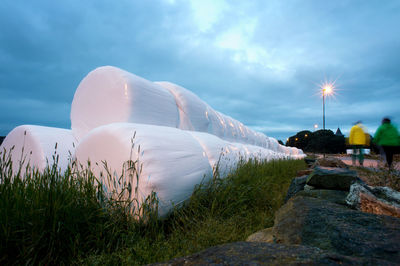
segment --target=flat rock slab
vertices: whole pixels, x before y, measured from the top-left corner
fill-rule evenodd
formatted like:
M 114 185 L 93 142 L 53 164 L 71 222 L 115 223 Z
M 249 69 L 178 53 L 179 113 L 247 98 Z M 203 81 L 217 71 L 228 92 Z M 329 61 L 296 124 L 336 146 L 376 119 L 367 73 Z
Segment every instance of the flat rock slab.
M 395 264 L 377 259 L 350 257 L 332 253 L 328 253 L 316 248 L 297 245 L 289 245 L 265 243 L 243 242 L 236 242 L 228 244 L 212 247 L 198 253 L 184 257 L 174 259 L 168 262 L 153 264 L 156 265 L 297 265 L 301 264 L 318 265 L 395 265 Z
M 346 206 L 348 206 L 346 200 L 348 193 L 349 192 L 336 190 L 320 189 L 313 189 L 311 190 L 306 190 L 300 191 L 295 195 L 300 196 L 301 196 L 317 198 L 329 201 L 333 203 L 340 204 Z
M 333 157 L 328 157 L 324 158 L 320 158 L 313 163 L 312 168 L 319 166 L 326 167 L 333 167 L 344 168 L 348 168 L 347 164 L 344 163 L 341 159 Z
M 307 179 L 306 184 L 312 186 L 316 188 L 326 189 L 337 190 L 349 191 L 351 185 L 355 182 L 362 182 L 358 177 L 357 172 L 355 171 L 343 168 L 325 167 L 315 167 L 313 172 L 309 175 Z
M 296 244 L 317 247 L 323 250 L 347 256 L 352 256 L 385 260 L 389 262 L 396 263 L 400 263 L 400 219 L 395 217 L 365 213 L 322 199 L 302 196 L 295 196 L 277 211 L 273 231 L 273 235 L 276 242 L 291 245 Z

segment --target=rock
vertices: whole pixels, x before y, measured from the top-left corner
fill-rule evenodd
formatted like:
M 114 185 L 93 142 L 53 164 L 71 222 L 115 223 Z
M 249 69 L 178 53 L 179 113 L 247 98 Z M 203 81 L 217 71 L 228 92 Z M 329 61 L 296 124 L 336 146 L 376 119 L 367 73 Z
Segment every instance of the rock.
M 274 238 L 272 232 L 273 227 L 270 227 L 257 232 L 249 236 L 246 240 L 246 241 L 251 242 L 261 242 L 270 243 L 274 243 Z
M 307 191 L 314 190 L 315 188 L 315 187 L 305 184 L 304 186 L 304 190 Z
M 326 158 L 321 158 L 315 161 L 315 163 L 310 167 L 313 168 L 314 168 L 318 166 L 326 167 L 330 167 L 343 168 L 348 169 L 349 167 L 341 160 L 337 158 L 333 157 L 324 157 Z
M 308 177 L 306 184 L 312 186 L 316 188 L 326 189 L 339 190 L 349 191 L 351 184 L 355 182 L 362 182 L 358 177 L 356 171 L 351 170 L 343 168 L 322 167 L 316 166 L 313 171 Z
M 316 162 L 316 158 L 309 157 L 305 157 L 304 159 L 306 163 L 308 166 L 309 167 L 310 167 Z
M 306 184 L 307 176 L 307 175 L 303 176 L 302 176 L 294 178 L 291 183 L 288 189 L 287 194 L 284 200 L 285 203 L 298 192 L 304 189 L 304 185 Z
M 296 194 L 298 196 L 303 196 L 316 198 L 323 199 L 329 201 L 333 203 L 340 204 L 346 206 L 347 206 L 346 199 L 348 192 L 344 191 L 333 190 L 321 189 L 315 189 L 311 190 L 305 190 L 301 191 Z
M 350 191 L 346 199 L 347 204 L 355 208 L 364 212 L 376 214 L 381 215 L 387 215 L 396 217 L 400 218 L 400 193 L 390 188 L 386 187 L 371 187 L 367 185 L 363 184 L 355 183 L 350 187 Z
M 400 219 L 393 217 L 381 215 L 375 215 L 358 211 L 326 200 L 316 198 L 301 196 L 296 196 L 291 199 L 277 211 L 275 218 L 275 223 L 273 229 L 273 233 L 276 243 L 280 243 L 288 245 L 303 245 L 317 247 L 323 250 L 347 256 L 353 256 L 378 259 L 396 263 L 400 262 Z
M 322 265 L 393 265 L 395 264 L 377 259 L 344 256 L 339 254 L 325 252 L 317 248 L 298 245 L 288 245 L 254 242 L 234 242 L 209 248 L 201 252 L 184 257 L 174 259 L 164 263 L 158 263 L 153 265 L 297 265 L 301 264 Z
M 1 145 L 5 138 L 4 136 L 0 136 L 0 145 Z

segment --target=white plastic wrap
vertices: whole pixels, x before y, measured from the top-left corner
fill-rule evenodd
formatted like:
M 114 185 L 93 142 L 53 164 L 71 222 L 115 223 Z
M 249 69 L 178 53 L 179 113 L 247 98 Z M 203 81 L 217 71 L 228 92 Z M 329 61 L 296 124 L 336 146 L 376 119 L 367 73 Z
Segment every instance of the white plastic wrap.
M 11 156 L 13 164 L 13 169 L 14 175 L 19 169 L 22 166 L 21 170 L 25 168 L 29 162 L 30 167 L 34 167 L 41 171 L 48 165 L 52 165 L 54 162 L 54 155 L 58 156 L 58 167 L 61 171 L 65 171 L 74 152 L 76 144 L 76 140 L 73 135 L 71 130 L 33 125 L 22 125 L 15 128 L 8 134 L 0 147 L 0 152 L 11 152 Z
M 214 135 L 202 132 L 188 131 L 199 143 L 201 145 L 207 156 L 210 164 L 213 170 L 217 170 L 221 177 L 225 177 L 229 173 L 236 168 L 238 160 L 240 159 L 239 153 L 232 148 L 233 144 L 219 138 Z
M 207 111 L 208 116 L 210 123 L 208 132 L 221 138 L 224 138 L 225 132 L 225 120 L 223 119 L 223 115 L 217 111 L 216 111 L 210 107 L 209 107 Z
M 175 98 L 176 103 L 179 111 L 179 115 L 180 119 L 179 128 L 185 130 L 197 131 L 204 132 L 208 132 L 210 122 L 208 116 L 208 105 L 203 101 L 196 95 L 190 91 L 178 85 L 168 82 L 154 82 L 163 87 L 169 91 Z
M 79 140 L 93 128 L 111 123 L 122 122 L 137 123 L 175 127 L 185 130 L 204 132 L 210 133 L 230 142 L 249 144 L 271 149 L 278 153 L 290 153 L 275 141 L 268 141 L 268 137 L 245 126 L 240 122 L 213 109 L 192 92 L 178 85 L 168 82 L 151 82 L 135 75 L 115 67 L 105 66 L 96 69 L 88 74 L 82 81 L 78 87 L 73 100 L 71 110 L 71 125 L 75 136 Z
M 225 124 L 224 139 L 225 139 L 232 142 L 238 142 L 238 134 L 235 122 L 232 118 L 226 115 L 223 115 L 224 123 Z
M 195 185 L 212 176 L 212 171 L 218 164 L 219 177 L 224 177 L 237 167 L 239 160 L 247 160 L 254 158 L 261 160 L 279 159 L 289 157 L 289 153 L 279 153 L 257 146 L 225 141 L 211 134 L 195 131 L 187 131 L 169 127 L 129 123 L 116 123 L 99 127 L 89 132 L 81 141 L 77 147 L 75 155 L 79 163 L 85 165 L 89 160 L 93 172 L 102 182 L 107 192 L 115 191 L 120 194 L 124 184 L 131 183 L 134 188 L 138 184 L 138 199 L 140 204 L 152 192 L 156 192 L 160 202 L 159 213 L 162 217 L 172 208 L 173 204 L 178 204 L 189 198 Z M 129 160 L 136 162 L 135 166 L 138 170 L 139 181 L 137 184 L 135 176 L 131 177 L 123 170 L 123 165 Z M 106 166 L 111 177 L 107 177 Z M 120 185 L 116 180 L 124 180 Z
M 266 147 L 266 137 L 264 134 L 253 131 L 238 121 L 213 109 L 196 95 L 185 88 L 170 82 L 154 82 L 170 91 L 171 94 L 174 95 L 179 112 L 180 122 L 178 127 L 181 129 L 194 131 L 205 132 L 215 135 L 227 141 L 236 142 Z
M 175 99 L 168 90 L 152 82 L 118 68 L 110 66 L 104 66 L 96 69 L 91 72 L 82 80 L 77 89 L 74 96 L 71 108 L 71 124 L 72 130 L 77 139 L 79 140 L 92 129 L 102 125 L 119 122 L 125 122 L 149 124 L 176 127 L 179 125 L 179 115 Z
M 195 185 L 199 183 L 205 178 L 212 176 L 212 170 L 205 152 L 198 142 L 186 131 L 169 127 L 127 123 L 117 123 L 99 127 L 93 130 L 82 139 L 76 150 L 76 157 L 79 162 L 85 165 L 87 160 L 91 161 L 92 170 L 98 177 L 103 172 L 102 180 L 108 192 L 114 190 L 121 192 L 121 186 L 113 184 L 114 180 L 118 180 L 122 173 L 122 167 L 125 162 L 130 159 L 134 161 L 138 160 L 141 171 L 139 175 L 138 194 L 139 203 L 143 201 L 152 191 L 156 192 L 160 202 L 159 209 L 159 214 L 164 215 L 173 207 L 172 203 L 178 204 L 187 199 L 191 194 Z M 103 162 L 105 161 L 113 176 L 113 182 L 109 182 L 105 174 Z M 136 179 L 126 181 L 136 186 Z M 134 135 L 135 145 L 132 149 L 131 140 Z M 140 151 L 137 150 L 140 145 Z

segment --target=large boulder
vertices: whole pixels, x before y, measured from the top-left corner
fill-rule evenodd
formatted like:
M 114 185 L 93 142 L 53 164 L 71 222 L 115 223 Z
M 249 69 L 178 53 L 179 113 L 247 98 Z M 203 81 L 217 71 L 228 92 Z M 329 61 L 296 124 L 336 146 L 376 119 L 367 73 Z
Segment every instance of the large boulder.
M 275 242 L 290 245 L 304 245 L 316 247 L 326 251 L 337 253 L 347 256 L 352 256 L 384 260 L 395 263 L 400 262 L 400 219 L 393 217 L 381 215 L 375 215 L 354 210 L 344 206 L 323 199 L 301 196 L 296 196 L 291 199 L 282 207 L 276 213 L 274 226 L 272 232 Z
M 355 171 L 343 168 L 323 167 L 316 166 L 313 171 L 308 177 L 306 184 L 312 186 L 316 188 L 336 190 L 340 190 L 349 191 L 351 185 L 355 182 L 362 182 L 358 177 L 357 172 Z
M 356 183 L 351 186 L 351 187 L 346 199 L 347 204 L 361 211 L 375 214 L 384 215 L 388 215 L 400 218 L 400 192 L 399 192 L 387 187 L 372 187 L 364 184 Z
M 301 264 L 320 265 L 393 265 L 395 264 L 377 259 L 371 258 L 351 257 L 323 251 L 323 250 L 313 247 L 297 245 L 287 245 L 256 242 L 234 242 L 209 248 L 205 250 L 188 256 L 174 259 L 164 263 L 158 263 L 153 265 L 297 265 Z

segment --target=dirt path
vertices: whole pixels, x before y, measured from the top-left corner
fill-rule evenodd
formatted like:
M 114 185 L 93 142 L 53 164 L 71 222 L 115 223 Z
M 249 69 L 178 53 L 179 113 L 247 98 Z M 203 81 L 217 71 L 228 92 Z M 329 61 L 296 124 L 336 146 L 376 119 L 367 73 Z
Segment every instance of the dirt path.
M 363 165 L 364 167 L 377 168 L 382 168 L 383 166 L 383 162 L 379 160 L 375 159 L 364 159 L 364 163 Z M 348 165 L 352 166 L 352 160 L 350 156 L 345 156 L 347 157 L 337 157 L 339 158 L 345 163 Z M 394 162 L 393 165 L 396 170 L 400 170 L 400 163 L 398 162 Z M 358 160 L 356 165 L 359 166 Z

